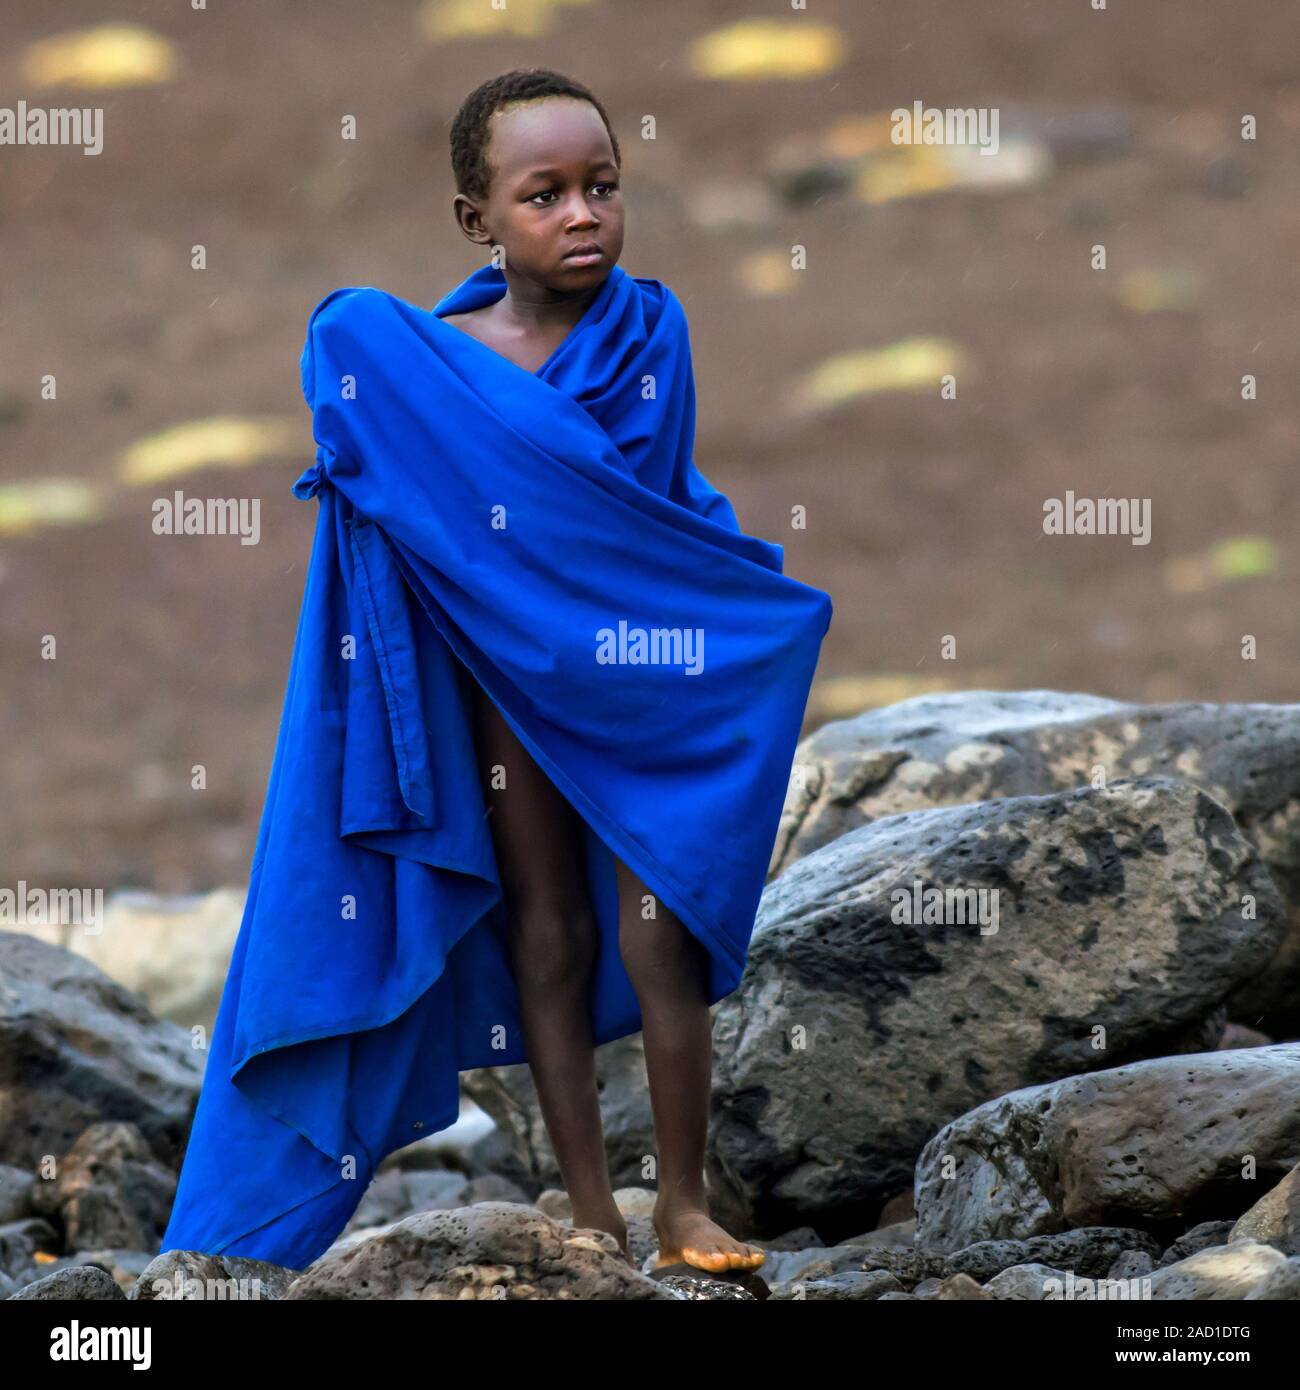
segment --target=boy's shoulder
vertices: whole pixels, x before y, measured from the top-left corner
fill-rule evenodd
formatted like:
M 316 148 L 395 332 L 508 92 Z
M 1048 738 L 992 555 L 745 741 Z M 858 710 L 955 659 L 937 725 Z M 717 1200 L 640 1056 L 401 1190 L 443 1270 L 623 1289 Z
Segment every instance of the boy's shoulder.
M 666 322 L 686 325 L 686 315 L 684 305 L 672 288 L 657 278 L 642 276 L 629 277 L 638 289 L 651 312 L 652 319 L 656 321 L 662 316 Z
M 332 320 L 352 315 L 391 300 L 392 296 L 374 286 L 346 286 L 335 289 L 324 296 L 313 309 L 308 320 L 309 329 L 325 318 Z

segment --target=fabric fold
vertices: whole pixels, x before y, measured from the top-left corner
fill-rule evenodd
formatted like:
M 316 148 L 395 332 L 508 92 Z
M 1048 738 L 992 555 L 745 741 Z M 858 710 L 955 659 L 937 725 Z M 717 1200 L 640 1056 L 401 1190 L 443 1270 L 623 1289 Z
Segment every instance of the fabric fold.
M 441 318 L 488 304 L 506 292 L 501 271 L 485 265 L 429 312 L 369 286 L 334 290 L 312 312 L 300 367 L 318 450 L 292 491 L 320 506 L 284 707 L 245 908 L 164 1248 L 246 1255 L 300 1268 L 330 1246 L 386 1154 L 455 1120 L 460 1070 L 525 1061 L 500 883 L 472 738 L 470 694 L 476 681 L 582 819 L 584 876 L 600 932 L 589 1002 L 596 1044 L 639 1030 L 640 1008 L 619 954 L 615 859 L 621 858 L 708 949 L 710 1003 L 739 984 L 821 640 L 832 618 L 829 596 L 784 575 L 782 547 L 741 532 L 731 505 L 694 467 L 694 376 L 685 313 L 669 288 L 614 268 L 576 326 L 536 374 L 518 367 Z

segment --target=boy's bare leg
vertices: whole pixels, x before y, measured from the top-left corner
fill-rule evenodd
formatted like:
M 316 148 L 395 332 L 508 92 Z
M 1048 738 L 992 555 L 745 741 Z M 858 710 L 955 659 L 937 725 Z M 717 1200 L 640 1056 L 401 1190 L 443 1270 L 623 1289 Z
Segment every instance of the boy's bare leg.
M 710 1272 L 756 1268 L 765 1258 L 762 1250 L 734 1239 L 710 1218 L 703 1182 L 711 1080 L 711 1024 L 707 1001 L 707 952 L 690 931 L 655 897 L 621 860 L 616 860 L 620 903 L 620 951 L 641 1007 L 644 1045 L 659 1163 L 654 1223 L 660 1247 L 656 1265 L 684 1262 Z M 650 900 L 654 916 L 646 918 L 642 905 Z
M 517 984 L 526 1049 L 543 1116 L 571 1204 L 573 1225 L 611 1232 L 629 1261 L 626 1224 L 614 1201 L 599 1109 L 589 1009 L 589 981 L 597 943 L 597 925 L 586 888 L 577 814 L 533 760 L 482 688 L 472 680 L 475 743 L 507 910 L 512 971 Z M 492 787 L 494 768 L 504 771 L 504 786 Z

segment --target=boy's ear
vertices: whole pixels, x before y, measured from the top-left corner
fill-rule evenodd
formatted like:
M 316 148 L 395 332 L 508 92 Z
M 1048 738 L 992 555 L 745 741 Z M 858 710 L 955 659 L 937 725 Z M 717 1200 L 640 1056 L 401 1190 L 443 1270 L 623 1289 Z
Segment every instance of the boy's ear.
M 462 194 L 456 194 L 453 200 L 453 214 L 462 233 L 468 239 L 477 244 L 485 244 L 491 239 L 483 222 L 480 210 L 473 200 Z

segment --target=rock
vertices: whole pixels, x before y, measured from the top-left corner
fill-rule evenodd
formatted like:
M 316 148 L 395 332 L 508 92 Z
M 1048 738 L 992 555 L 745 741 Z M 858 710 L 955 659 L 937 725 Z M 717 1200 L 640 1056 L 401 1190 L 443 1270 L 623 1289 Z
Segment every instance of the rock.
M 1275 1041 L 1264 1033 L 1241 1024 L 1228 1022 L 1222 1037 L 1217 1045 L 1220 1050 L 1225 1050 L 1269 1046 Z
M 31 1214 L 29 1205 L 36 1179 L 30 1171 L 11 1165 L 0 1165 L 0 1225 L 19 1220 L 25 1216 Z
M 1270 960 L 1281 930 L 1281 903 L 1261 862 L 1222 807 L 1187 782 L 1141 779 L 1045 797 L 1018 797 L 923 811 L 873 822 L 798 860 L 764 890 L 741 986 L 716 1006 L 710 1177 L 733 1224 L 761 1235 L 811 1220 L 832 1240 L 872 1224 L 882 1203 L 912 1183 L 915 1158 L 939 1128 L 988 1100 L 1029 1085 L 1169 1052 L 1213 1046 L 1202 1029 L 1228 990 Z M 895 920 L 916 891 L 973 893 L 999 913 L 989 925 Z M 1247 896 L 1258 916 L 1242 916 Z
M 757 1301 L 756 1296 L 738 1283 L 712 1279 L 704 1275 L 694 1276 L 683 1274 L 670 1274 L 653 1281 L 665 1296 L 696 1301 Z
M 1127 1250 L 1118 1257 L 1107 1273 L 1107 1278 L 1111 1280 L 1128 1280 L 1147 1276 L 1156 1266 L 1147 1250 Z
M 523 1204 L 531 1204 L 528 1195 L 511 1179 L 496 1175 L 482 1175 L 471 1180 L 465 1188 L 462 1201 L 447 1205 L 472 1205 L 485 1201 L 499 1201 Z
M 912 1288 L 930 1279 L 942 1279 L 952 1272 L 943 1255 L 910 1247 L 858 1247 L 861 1268 L 865 1270 L 885 1270 L 894 1275 L 904 1287 Z M 842 1247 L 832 1247 L 837 1251 Z
M 1042 1263 L 1027 1263 L 1008 1267 L 995 1276 L 984 1285 L 985 1291 L 997 1299 L 1011 1301 L 1042 1301 L 1048 1296 L 1046 1290 L 1050 1288 L 1053 1282 L 1064 1282 L 1065 1273 Z
M 910 1186 L 886 1201 L 881 1210 L 877 1223 L 877 1230 L 914 1221 L 915 1215 L 914 1195 Z
M 1291 1301 L 1300 1300 L 1300 1257 L 1290 1257 L 1282 1264 L 1276 1266 L 1243 1297 L 1248 1301 L 1282 1300 Z
M 1243 1240 L 1226 1245 L 1208 1247 L 1177 1263 L 1155 1271 L 1150 1277 L 1150 1298 L 1155 1301 L 1192 1300 L 1234 1300 L 1246 1298 L 1273 1274 L 1288 1263 L 1285 1255 L 1269 1246 L 1250 1240 Z
M 639 1186 L 626 1186 L 614 1190 L 613 1195 L 616 1206 L 625 1219 L 630 1220 L 635 1217 L 641 1217 L 652 1220 L 658 1193 L 652 1189 Z
M 59 1270 L 20 1288 L 8 1296 L 8 1301 L 61 1301 L 65 1300 L 86 1301 L 126 1301 L 126 1295 L 109 1273 L 95 1265 L 80 1265 Z
M 158 1163 L 136 1124 L 107 1122 L 88 1126 L 57 1166 L 57 1177 L 36 1184 L 31 1200 L 32 1210 L 56 1221 L 64 1228 L 66 1246 L 75 1251 L 106 1247 L 156 1251 L 165 1230 L 177 1184 L 176 1173 Z
M 866 1253 L 862 1247 L 840 1246 L 836 1247 L 812 1247 L 802 1250 L 787 1251 L 766 1249 L 764 1262 L 757 1271 L 771 1288 L 787 1287 L 797 1282 L 806 1283 L 831 1278 L 843 1272 L 863 1272 Z M 899 1283 L 917 1282 L 914 1278 Z
M 153 1014 L 188 1029 L 201 1025 L 210 1035 L 244 909 L 246 890 L 228 888 L 200 894 L 164 895 L 144 890 L 118 890 L 107 897 L 98 931 L 79 924 L 19 925 L 14 929 L 81 956 L 117 983 L 142 996 Z M 207 1054 L 200 1052 L 197 1059 L 201 1068 Z
M 0 1161 L 33 1171 L 65 1153 L 88 1127 L 104 1120 L 137 1124 L 156 1158 L 177 1170 L 197 1099 L 202 1072 L 186 1032 L 173 1023 L 154 1019 L 142 1000 L 73 953 L 20 933 L 0 931 L 0 1111 L 6 1118 L 0 1129 Z
M 1181 1235 L 1160 1255 L 1155 1267 L 1164 1267 L 1181 1261 L 1203 1249 L 1211 1246 L 1225 1244 L 1229 1241 L 1234 1222 L 1230 1220 L 1215 1220 L 1200 1223 Z
M 784 1301 L 797 1300 L 822 1301 L 864 1301 L 875 1300 L 888 1293 L 903 1291 L 894 1276 L 884 1271 L 845 1271 L 833 1276 L 774 1287 L 771 1298 Z
M 943 1280 L 935 1296 L 938 1301 L 990 1300 L 995 1296 L 987 1292 L 967 1274 L 957 1274 Z
M 767 1251 L 788 1251 L 809 1250 L 825 1247 L 813 1227 L 804 1226 L 795 1228 L 769 1240 L 754 1240 L 748 1243 L 754 1244 Z
M 58 1233 L 49 1222 L 36 1215 L 0 1225 L 0 1272 L 20 1282 L 27 1282 L 45 1271 L 32 1272 L 43 1262 L 56 1259 L 61 1250 Z
M 287 1300 L 322 1299 L 578 1299 L 659 1300 L 677 1296 L 626 1264 L 612 1235 L 565 1227 L 526 1205 L 488 1201 L 475 1206 L 417 1214 L 342 1252 L 327 1252 L 295 1281 L 286 1295 Z
M 1193 782 L 1226 807 L 1260 854 L 1288 905 L 1288 931 L 1269 970 L 1233 993 L 1228 1016 L 1281 1038 L 1300 1035 L 1300 705 L 1177 703 L 1158 705 L 1131 704 L 1089 695 L 1039 690 L 1019 692 L 967 691 L 924 695 L 823 726 L 799 744 L 769 872 L 773 877 L 801 857 L 865 823 L 902 812 L 1009 797 L 1066 791 L 1093 781 L 1097 769 L 1110 781 L 1156 774 Z
M 1290 1170 L 1300 1149 L 1300 1043 L 1154 1060 L 1019 1090 L 979 1107 L 945 1127 L 926 1146 L 917 1166 L 918 1240 L 928 1248 L 953 1251 L 992 1237 L 1023 1238 L 1081 1226 L 1113 1225 L 1155 1230 L 1239 1214 Z M 1258 1176 L 1242 1177 L 1244 1157 L 1252 1157 Z
M 465 1204 L 470 1182 L 463 1174 L 444 1170 L 418 1169 L 391 1169 L 377 1172 L 344 1230 L 346 1234 L 376 1226 L 386 1225 L 422 1210 L 450 1209 Z
M 129 1292 L 156 1255 L 147 1251 L 109 1248 L 80 1250 L 56 1260 L 43 1267 L 46 1273 L 55 1273 L 62 1269 L 90 1266 L 96 1266 L 110 1274 L 124 1292 Z
M 876 1248 L 891 1248 L 910 1247 L 914 1245 L 916 1221 L 914 1216 L 908 1220 L 880 1227 L 873 1231 L 847 1238 L 836 1244 L 843 1245 L 869 1246 Z
M 534 1204 L 539 1210 L 555 1221 L 572 1220 L 572 1208 L 571 1201 L 566 1191 L 561 1188 L 548 1188 L 539 1195 Z
M 1125 1251 L 1142 1250 L 1152 1259 L 1159 1253 L 1158 1244 L 1141 1232 L 1114 1228 L 1094 1227 L 1016 1240 L 997 1239 L 978 1242 L 948 1256 L 944 1264 L 944 1274 L 966 1273 L 982 1285 L 1007 1269 L 1026 1264 L 1043 1264 L 1087 1278 L 1106 1277 L 1115 1261 Z
M 1288 1256 L 1300 1255 L 1300 1166 L 1297 1166 L 1237 1220 L 1228 1237 L 1230 1241 L 1249 1239 L 1272 1246 Z
M 254 1301 L 283 1298 L 299 1273 L 264 1261 L 227 1255 L 211 1256 L 194 1251 L 170 1250 L 157 1256 L 146 1268 L 127 1296 L 134 1301 Z

